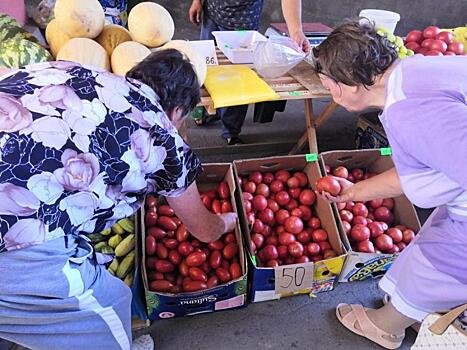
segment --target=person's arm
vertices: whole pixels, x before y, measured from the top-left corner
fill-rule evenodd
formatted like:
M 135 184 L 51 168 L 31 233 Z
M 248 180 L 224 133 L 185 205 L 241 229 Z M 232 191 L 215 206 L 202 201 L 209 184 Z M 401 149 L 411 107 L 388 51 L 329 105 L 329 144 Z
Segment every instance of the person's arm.
M 391 169 L 368 179 L 354 184 L 347 180 L 335 177 L 339 182 L 342 188 L 341 192 L 338 196 L 334 197 L 327 193 L 323 193 L 322 195 L 329 200 L 335 202 L 341 202 L 356 201 L 363 202 L 375 199 L 393 198 L 402 195 L 403 193 L 399 177 L 395 168 L 391 168 Z
M 199 240 L 203 242 L 211 242 L 216 240 L 225 233 L 235 230 L 237 216 L 233 213 L 229 213 L 218 215 L 212 213 L 208 211 L 202 202 L 197 187 L 196 182 L 193 182 L 179 197 L 167 197 L 168 202 L 178 217 L 185 225 L 188 231 Z
M 202 0 L 193 0 L 190 8 L 188 13 L 189 17 L 189 19 L 193 24 L 198 25 L 199 25 L 201 21 L 202 7 Z
M 310 48 L 309 41 L 305 36 L 302 29 L 302 20 L 301 16 L 302 8 L 302 4 L 301 0 L 281 0 L 282 12 L 288 28 L 290 38 L 296 42 L 305 52 L 309 52 Z

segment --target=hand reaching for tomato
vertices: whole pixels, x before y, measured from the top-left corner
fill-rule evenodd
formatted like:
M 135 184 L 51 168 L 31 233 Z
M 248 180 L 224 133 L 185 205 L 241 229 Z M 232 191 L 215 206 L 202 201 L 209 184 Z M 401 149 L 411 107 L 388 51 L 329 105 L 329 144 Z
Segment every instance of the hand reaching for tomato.
M 237 216 L 235 213 L 231 212 L 222 214 L 219 215 L 223 221 L 225 226 L 224 233 L 234 231 L 237 223 Z M 222 236 L 223 234 L 219 235 Z
M 326 199 L 332 202 L 348 202 L 354 200 L 353 185 L 355 184 L 343 178 L 332 176 L 327 176 L 319 180 L 325 181 L 325 183 L 321 185 L 318 183 L 318 189 L 317 193 Z M 338 190 L 337 191 L 332 191 L 332 187 Z M 329 189 L 327 191 L 323 189 Z M 328 182 L 326 185 L 326 180 Z M 340 185 L 340 192 L 339 190 Z

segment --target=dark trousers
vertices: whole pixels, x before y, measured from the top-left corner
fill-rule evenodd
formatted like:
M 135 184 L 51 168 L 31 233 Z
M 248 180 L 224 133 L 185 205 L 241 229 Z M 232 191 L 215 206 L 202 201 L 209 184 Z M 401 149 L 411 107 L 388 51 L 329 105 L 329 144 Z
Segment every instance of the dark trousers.
M 241 105 L 232 107 L 218 109 L 217 112 L 221 120 L 223 125 L 222 132 L 222 136 L 227 139 L 227 138 L 234 137 L 239 135 L 247 113 L 248 105 Z M 214 40 L 212 33 L 212 31 L 222 31 L 229 30 L 221 26 L 216 23 L 206 15 L 203 13 L 201 26 L 200 39 L 203 40 Z

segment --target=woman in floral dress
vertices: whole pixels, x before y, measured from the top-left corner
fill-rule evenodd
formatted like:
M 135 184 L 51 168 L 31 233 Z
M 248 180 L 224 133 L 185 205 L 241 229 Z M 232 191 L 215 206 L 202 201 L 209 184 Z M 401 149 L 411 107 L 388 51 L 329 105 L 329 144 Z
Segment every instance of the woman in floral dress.
M 335 29 L 321 45 L 314 51 L 314 69 L 336 102 L 351 111 L 360 111 L 371 108 L 377 108 L 383 111 L 380 118 L 392 148 L 395 168 L 364 181 L 353 184 L 344 179 L 339 179 L 343 189 L 337 199 L 325 194 L 331 200 L 340 202 L 361 201 L 398 196 L 404 193 L 417 206 L 425 208 L 438 207 L 414 240 L 400 255 L 380 282 L 380 287 L 391 299 L 384 307 L 377 309 L 364 308 L 360 305 L 340 304 L 336 311 L 338 319 L 348 329 L 389 349 L 397 349 L 401 344 L 407 328 L 431 313 L 453 308 L 467 302 L 467 174 L 466 170 L 467 148 L 467 56 L 443 57 L 426 57 L 419 55 L 400 60 L 394 46 L 385 37 L 379 36 L 371 25 L 357 22 L 350 22 Z
M 215 215 L 208 212 L 200 200 L 195 180 L 202 169 L 199 160 L 179 135 L 176 128 L 199 101 L 199 85 L 192 67 L 177 50 L 167 50 L 151 55 L 129 72 L 125 79 L 107 72 L 65 61 L 44 63 L 5 73 L 0 77 L 0 338 L 33 349 L 132 349 L 130 304 L 131 292 L 124 283 L 110 275 L 96 260 L 84 235 L 108 228 L 118 220 L 132 215 L 140 207 L 145 194 L 152 192 L 165 196 L 187 228 L 201 241 L 208 242 L 233 229 L 236 218 L 234 214 Z

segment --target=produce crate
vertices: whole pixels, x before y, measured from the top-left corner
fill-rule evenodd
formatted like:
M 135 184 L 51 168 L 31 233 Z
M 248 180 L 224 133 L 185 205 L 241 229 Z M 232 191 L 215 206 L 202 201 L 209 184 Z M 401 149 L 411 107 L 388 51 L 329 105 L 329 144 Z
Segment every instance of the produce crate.
M 382 148 L 389 147 L 389 143 L 386 134 L 382 125 L 379 120 L 379 112 L 368 112 L 370 113 L 361 114 L 358 118 L 357 123 L 357 127 L 355 139 L 355 144 L 357 149 L 367 149 Z
M 245 208 L 243 204 L 241 187 L 237 184 L 237 200 L 243 233 L 248 253 L 249 263 L 251 302 L 258 302 L 279 299 L 283 297 L 301 294 L 308 294 L 333 290 L 335 282 L 342 269 L 345 258 L 346 251 L 341 241 L 335 219 L 330 204 L 324 199 L 317 197 L 316 202 L 313 206 L 313 212 L 321 221 L 322 226 L 327 232 L 330 245 L 338 253 L 337 257 L 315 262 L 279 266 L 274 268 L 257 266 L 256 258 L 250 250 L 251 239 L 250 234 L 251 229 L 247 221 Z M 310 184 L 314 187 L 317 180 L 320 176 L 320 171 L 317 159 L 309 162 L 303 154 L 295 156 L 286 156 L 234 161 L 234 170 L 237 177 L 246 175 L 254 171 L 267 172 L 272 172 L 282 169 L 293 171 L 303 171 L 307 176 Z M 301 282 L 296 278 L 301 276 L 302 271 L 309 275 L 308 285 L 298 288 L 292 282 L 288 288 L 283 288 L 285 277 L 293 276 L 293 282 Z M 279 280 L 276 284 L 276 275 Z
M 399 254 L 385 254 L 356 252 L 351 249 L 351 245 L 345 232 L 338 211 L 337 206 L 333 203 L 332 205 L 342 240 L 349 251 L 345 264 L 338 282 L 350 282 L 372 278 L 381 277 L 390 267 Z M 384 150 L 374 149 L 372 150 L 334 151 L 324 152 L 320 154 L 320 159 L 322 167 L 322 174 L 325 174 L 324 166 L 327 165 L 331 167 L 345 166 L 349 169 L 358 168 L 362 168 L 375 173 L 381 173 L 394 167 L 391 157 L 385 154 Z M 394 211 L 395 223 L 404 225 L 411 228 L 417 233 L 420 229 L 420 223 L 414 207 L 405 195 L 394 198 Z
M 239 223 L 235 230 L 236 241 L 239 246 L 239 261 L 242 271 L 242 276 L 237 279 L 221 285 L 208 289 L 196 292 L 174 294 L 149 291 L 148 270 L 146 267 L 146 255 L 145 240 L 142 240 L 142 272 L 145 296 L 146 300 L 148 319 L 153 320 L 162 319 L 206 313 L 223 310 L 242 307 L 245 306 L 247 290 L 247 267 L 242 238 Z M 203 164 L 204 173 L 197 181 L 199 190 L 203 191 L 215 188 L 219 182 L 224 181 L 228 183 L 230 191 L 233 210 L 237 212 L 236 204 L 234 200 L 236 185 L 231 164 Z M 144 211 L 144 206 L 141 210 L 141 224 L 145 234 Z

